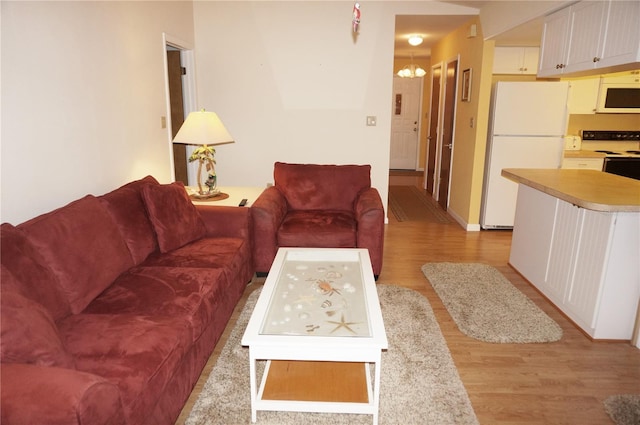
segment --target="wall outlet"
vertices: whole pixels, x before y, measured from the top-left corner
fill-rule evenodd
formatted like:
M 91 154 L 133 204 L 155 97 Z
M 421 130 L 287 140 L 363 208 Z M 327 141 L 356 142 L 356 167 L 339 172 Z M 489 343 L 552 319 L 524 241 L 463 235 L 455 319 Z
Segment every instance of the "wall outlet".
M 367 116 L 366 121 L 366 125 L 369 126 L 376 126 L 377 121 L 377 117 L 375 116 Z

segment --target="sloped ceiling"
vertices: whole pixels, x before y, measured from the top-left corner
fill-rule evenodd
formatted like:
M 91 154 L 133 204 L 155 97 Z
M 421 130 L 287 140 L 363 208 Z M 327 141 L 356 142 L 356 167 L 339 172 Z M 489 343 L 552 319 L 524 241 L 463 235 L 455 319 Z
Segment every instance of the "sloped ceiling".
M 395 57 L 407 58 L 412 55 L 416 58 L 426 58 L 431 56 L 431 47 L 452 31 L 458 28 L 471 19 L 473 15 L 398 15 L 396 19 L 395 38 Z M 541 36 L 543 19 L 539 18 L 521 25 L 494 38 L 497 46 L 539 46 Z M 492 1 L 444 1 L 444 2 L 477 9 L 479 14 L 480 8 Z M 408 44 L 407 39 L 414 34 L 423 35 L 424 41 L 420 46 L 414 47 Z

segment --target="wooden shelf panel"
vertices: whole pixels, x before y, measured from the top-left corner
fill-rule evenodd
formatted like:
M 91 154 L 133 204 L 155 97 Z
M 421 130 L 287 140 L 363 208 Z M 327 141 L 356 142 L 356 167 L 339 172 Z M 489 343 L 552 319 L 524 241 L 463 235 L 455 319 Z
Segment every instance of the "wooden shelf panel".
M 270 366 L 262 397 L 263 400 L 296 400 L 303 401 L 336 402 L 368 403 L 367 379 L 365 363 L 351 362 L 294 361 L 277 361 L 273 360 Z

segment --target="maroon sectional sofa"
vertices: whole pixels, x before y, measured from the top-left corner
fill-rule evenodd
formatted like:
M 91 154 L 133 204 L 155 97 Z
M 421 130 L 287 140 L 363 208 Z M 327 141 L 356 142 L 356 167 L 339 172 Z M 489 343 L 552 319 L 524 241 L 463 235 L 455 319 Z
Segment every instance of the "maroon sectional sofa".
M 253 273 L 250 210 L 243 208 L 192 205 L 182 184 L 161 185 L 150 176 L 98 197 L 89 195 L 56 210 L 15 226 L 4 222 L 0 228 L 1 245 L 0 368 L 1 390 L 0 423 L 8 424 L 173 424 L 181 410 Z

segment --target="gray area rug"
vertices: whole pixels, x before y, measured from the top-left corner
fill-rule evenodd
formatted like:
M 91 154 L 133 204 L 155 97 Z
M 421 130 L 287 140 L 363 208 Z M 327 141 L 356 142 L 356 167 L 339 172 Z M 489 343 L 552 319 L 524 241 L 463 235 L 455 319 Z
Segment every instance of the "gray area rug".
M 624 394 L 622 395 L 615 395 L 607 398 L 604 403 L 606 411 L 616 425 L 636 425 L 640 424 L 640 394 Z
M 391 285 L 379 284 L 377 286 L 390 349 L 382 353 L 381 394 L 379 424 L 479 424 L 432 310 L 426 298 L 412 290 Z M 241 338 L 260 291 L 259 289 L 251 294 L 199 397 L 186 422 L 188 425 L 215 424 L 249 424 L 251 419 L 250 406 L 248 349 L 240 345 Z M 257 411 L 257 423 L 261 425 L 314 424 L 372 424 L 372 415 L 281 412 Z
M 466 335 L 486 342 L 497 343 L 533 343 L 552 342 L 561 339 L 562 333 L 560 326 L 542 311 L 529 299 L 516 288 L 496 269 L 488 265 L 473 263 L 428 263 L 422 266 L 422 271 L 432 285 L 460 330 Z

